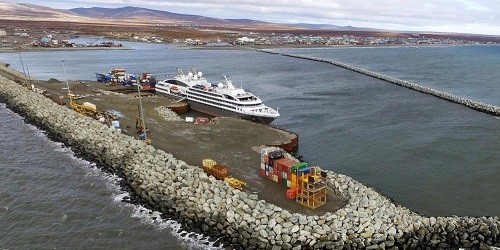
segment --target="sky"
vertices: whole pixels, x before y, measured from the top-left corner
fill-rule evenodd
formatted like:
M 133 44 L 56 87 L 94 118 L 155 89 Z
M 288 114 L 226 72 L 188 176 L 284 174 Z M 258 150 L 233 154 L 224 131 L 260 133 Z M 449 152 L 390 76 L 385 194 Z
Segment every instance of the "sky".
M 28 3 L 62 9 L 67 9 L 81 7 L 107 7 L 114 8 L 128 6 L 142 7 L 184 14 L 192 14 L 218 18 L 241 18 L 280 23 L 304 23 L 362 27 L 407 31 L 427 31 L 500 35 L 500 0 L 242 0 L 137 0 L 40 0 L 7 0 L 18 3 Z

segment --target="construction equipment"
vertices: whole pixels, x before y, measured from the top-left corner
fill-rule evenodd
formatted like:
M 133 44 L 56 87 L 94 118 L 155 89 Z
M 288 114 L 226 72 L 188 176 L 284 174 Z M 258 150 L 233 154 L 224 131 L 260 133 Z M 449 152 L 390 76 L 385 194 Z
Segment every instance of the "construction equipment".
M 70 98 L 70 104 L 73 110 L 79 113 L 93 118 L 96 119 L 99 114 L 96 105 L 93 104 L 88 102 L 84 102 L 83 104 L 79 104 L 72 98 Z
M 243 181 L 233 177 L 228 177 L 228 172 L 227 167 L 223 166 L 224 165 L 217 164 L 217 162 L 211 159 L 203 159 L 202 162 L 204 172 L 208 174 L 209 175 L 213 176 L 218 180 L 222 180 L 229 184 L 231 187 L 236 189 L 243 190 L 243 189 L 247 184 Z
M 224 179 L 225 183 L 226 182 L 232 187 L 236 189 L 243 190 L 243 187 L 246 186 L 246 182 L 243 181 L 232 177 L 229 177 Z
M 136 120 L 136 129 L 138 134 L 141 134 L 145 132 L 148 134 L 150 134 L 150 132 L 149 128 L 145 128 L 144 123 L 141 117 L 139 115 Z

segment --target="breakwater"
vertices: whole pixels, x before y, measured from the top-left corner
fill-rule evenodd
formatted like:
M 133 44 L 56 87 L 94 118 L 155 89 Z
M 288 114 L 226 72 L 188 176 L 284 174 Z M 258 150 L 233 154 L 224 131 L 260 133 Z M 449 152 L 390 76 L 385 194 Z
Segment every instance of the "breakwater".
M 206 175 L 199 167 L 191 166 L 167 153 L 119 132 L 90 118 L 78 114 L 5 78 L 0 77 L 0 99 L 11 109 L 24 116 L 27 121 L 40 127 L 57 140 L 63 142 L 74 151 L 86 158 L 123 177 L 124 184 L 130 188 L 137 200 L 170 217 L 174 218 L 189 228 L 195 228 L 206 234 L 221 238 L 228 244 L 232 244 L 247 249 L 279 247 L 285 249 L 308 247 L 333 249 L 344 248 L 364 248 L 369 249 L 429 247 L 433 248 L 458 247 L 500 246 L 500 221 L 498 217 L 424 217 L 392 202 L 372 189 L 347 176 L 328 171 L 328 185 L 332 192 L 345 196 L 348 200 L 346 206 L 334 212 L 329 212 L 322 215 L 310 216 L 289 212 L 272 204 L 259 200 L 257 195 L 233 189 L 226 184 Z
M 392 83 L 406 88 L 418 91 L 422 93 L 429 94 L 448 101 L 463 105 L 472 109 L 495 116 L 500 117 L 500 107 L 498 106 L 487 104 L 448 93 L 414 83 L 378 73 L 334 60 L 303 55 L 300 55 L 284 53 L 267 50 L 256 50 L 259 52 L 274 54 L 290 57 L 309 60 L 331 64 L 337 66 L 356 72 Z

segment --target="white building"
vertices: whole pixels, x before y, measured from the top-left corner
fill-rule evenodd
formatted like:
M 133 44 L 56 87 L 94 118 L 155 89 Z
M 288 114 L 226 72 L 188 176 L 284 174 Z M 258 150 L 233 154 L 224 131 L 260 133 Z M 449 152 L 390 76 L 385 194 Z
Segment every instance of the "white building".
M 7 35 L 6 31 L 4 30 L 0 30 L 0 37 L 6 37 Z
M 237 43 L 241 45 L 248 44 L 253 44 L 255 43 L 255 39 L 246 37 L 242 37 L 237 39 Z

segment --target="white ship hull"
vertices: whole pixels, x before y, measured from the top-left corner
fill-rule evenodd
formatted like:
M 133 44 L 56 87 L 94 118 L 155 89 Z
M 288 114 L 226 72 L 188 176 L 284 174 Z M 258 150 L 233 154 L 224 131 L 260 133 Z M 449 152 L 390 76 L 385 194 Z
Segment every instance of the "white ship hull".
M 243 119 L 252 121 L 257 123 L 261 123 L 268 124 L 275 120 L 275 117 L 253 116 L 240 113 L 209 105 L 197 102 L 188 98 L 187 97 L 188 103 L 189 105 L 192 110 L 195 110 L 204 113 L 215 116 L 230 117 L 237 117 Z

